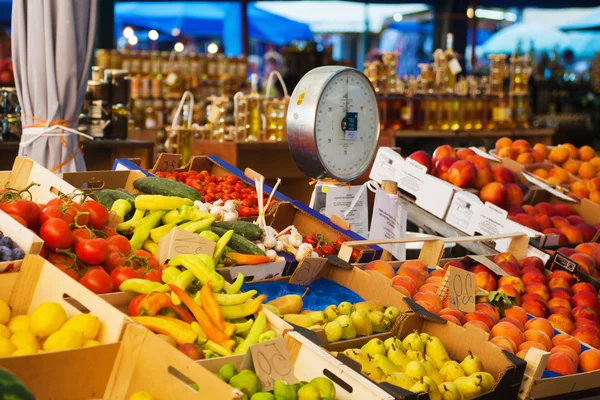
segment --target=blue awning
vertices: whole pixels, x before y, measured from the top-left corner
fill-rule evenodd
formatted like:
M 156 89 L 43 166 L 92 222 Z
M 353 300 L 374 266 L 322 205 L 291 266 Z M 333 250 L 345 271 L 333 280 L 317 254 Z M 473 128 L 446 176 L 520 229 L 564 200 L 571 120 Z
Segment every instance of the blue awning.
M 564 31 L 572 31 L 595 30 L 600 30 L 600 10 L 590 14 L 581 19 L 580 19 L 575 22 L 562 26 L 560 29 Z

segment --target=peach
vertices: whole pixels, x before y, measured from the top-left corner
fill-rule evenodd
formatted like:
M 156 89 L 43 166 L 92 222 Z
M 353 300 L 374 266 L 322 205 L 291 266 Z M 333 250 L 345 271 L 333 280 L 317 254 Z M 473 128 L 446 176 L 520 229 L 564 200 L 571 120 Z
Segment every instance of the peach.
M 530 152 L 523 152 L 518 155 L 516 159 L 517 162 L 524 165 L 528 164 L 532 164 L 535 163 L 535 159 L 532 153 Z
M 594 329 L 600 336 L 600 324 L 597 322 L 589 319 L 581 318 L 577 320 L 576 320 L 574 324 L 575 328 L 578 328 L 582 326 L 588 326 L 594 328 Z
M 459 160 L 453 164 L 450 168 L 448 172 L 448 181 L 454 185 L 461 188 L 465 188 L 469 186 L 474 182 L 477 172 L 475 166 L 470 162 L 466 160 Z
M 600 351 L 594 349 L 590 349 L 585 351 L 580 355 L 579 360 L 579 365 L 582 372 L 588 372 L 600 369 Z
M 520 269 L 517 264 L 516 264 L 509 262 L 503 261 L 498 264 L 498 266 L 508 274 L 511 276 L 518 277 L 520 276 Z
M 498 264 L 502 262 L 508 262 L 516 265 L 520 265 L 516 257 L 510 253 L 508 252 L 503 252 L 494 256 L 492 260 L 494 263 Z
M 569 157 L 569 152 L 567 149 L 558 146 L 551 149 L 548 155 L 548 160 L 552 162 L 557 164 L 561 164 L 565 162 Z
M 523 214 L 527 213 L 525 211 L 522 207 L 518 206 L 508 206 L 507 205 L 506 210 L 510 216 L 511 215 Z
M 542 344 L 538 342 L 534 341 L 525 341 L 519 346 L 518 351 L 521 352 L 527 352 L 530 348 L 534 347 L 544 351 L 547 351 L 546 347 Z
M 579 157 L 579 152 L 577 148 L 573 144 L 569 143 L 565 143 L 559 146 L 567 149 L 569 153 L 569 158 L 574 159 L 578 159 Z
M 535 217 L 527 214 L 517 214 L 512 220 L 531 229 L 538 231 L 540 230 L 540 228 Z
M 576 252 L 585 254 L 593 258 L 596 251 L 596 250 L 600 248 L 600 244 L 598 243 L 593 243 L 589 242 L 591 243 L 582 243 L 575 247 Z
M 552 342 L 555 347 L 563 345 L 569 347 L 574 350 L 577 354 L 581 354 L 581 345 L 579 341 L 570 335 L 565 333 L 559 333 L 552 338 Z
M 548 317 L 548 321 L 552 324 L 553 327 L 566 333 L 571 334 L 574 329 L 574 325 L 572 321 L 567 317 L 563 315 L 553 314 Z
M 443 180 L 448 181 L 448 172 L 450 168 L 458 159 L 453 157 L 442 157 L 436 160 L 434 157 L 435 166 L 434 171 L 434 175 Z
M 390 279 L 394 277 L 395 273 L 393 268 L 388 262 L 381 260 L 370 261 L 365 267 L 364 270 L 369 272 L 370 270 L 379 272 Z
M 498 139 L 495 144 L 495 148 L 497 151 L 505 147 L 511 147 L 513 143 L 512 139 L 511 139 L 507 137 L 502 137 Z
M 439 146 L 434 150 L 432 158 L 434 162 L 444 157 L 448 157 L 457 158 L 457 155 L 455 150 L 452 146 L 448 145 L 443 145 Z
M 536 143 L 533 147 L 533 149 L 541 153 L 544 157 L 545 158 L 547 158 L 549 151 L 546 145 L 545 145 L 541 143 Z
M 508 183 L 503 186 L 506 192 L 506 204 L 510 206 L 519 206 L 522 204 L 524 196 L 523 192 L 520 186 L 516 184 Z
M 496 289 L 496 285 L 497 285 L 496 281 L 492 275 L 488 272 L 479 272 L 477 273 L 476 274 L 476 281 L 477 285 L 479 288 L 487 291 L 490 292 Z
M 547 179 L 549 177 L 549 173 L 546 169 L 542 168 L 538 168 L 533 171 L 533 175 L 543 179 Z
M 439 276 L 443 278 L 446 272 L 446 271 L 442 269 L 435 269 L 435 270 L 431 272 L 429 276 L 432 277 Z
M 552 298 L 547 302 L 547 306 L 550 308 L 555 307 L 563 307 L 571 311 L 572 307 L 569 301 L 565 299 L 557 298 Z
M 523 324 L 524 325 L 528 321 L 528 317 L 526 312 L 522 307 L 518 306 L 513 306 L 509 308 L 504 310 L 504 315 L 507 317 L 513 318 L 517 320 Z
M 572 302 L 575 307 L 580 306 L 587 306 L 593 309 L 596 313 L 600 313 L 600 304 L 597 296 L 595 293 L 591 293 L 587 291 L 582 291 L 574 294 L 572 298 Z
M 449 261 L 445 263 L 443 267 L 444 270 L 448 269 L 450 266 L 464 270 L 468 269 L 467 268 L 462 262 L 458 261 Z
M 596 166 L 591 163 L 587 162 L 583 162 L 580 167 L 578 173 L 578 174 L 581 179 L 590 179 L 596 177 L 598 171 L 596 167 Z
M 551 289 L 549 293 L 551 298 L 560 298 L 565 299 L 569 301 L 571 300 L 572 293 L 570 288 L 560 287 L 559 288 L 555 288 Z M 564 281 L 563 279 L 559 278 L 552 278 L 560 281 Z
M 530 293 L 536 293 L 540 295 L 544 300 L 544 301 L 548 301 L 550 297 L 549 298 L 549 293 L 547 288 L 545 284 L 537 282 L 525 286 L 525 292 Z
M 536 318 L 531 319 L 526 322 L 525 327 L 526 330 L 532 329 L 541 331 L 545 333 L 550 338 L 554 337 L 555 332 L 553 327 L 547 319 L 543 318 Z
M 534 341 L 540 343 L 545 347 L 547 351 L 550 351 L 553 346 L 550 337 L 544 332 L 540 330 L 534 329 L 529 329 L 524 332 L 525 340 L 528 341 Z
M 580 147 L 578 152 L 579 154 L 579 158 L 583 161 L 589 161 L 593 159 L 596 156 L 595 151 L 591 146 L 585 145 L 581 147 Z
M 524 360 L 527 354 L 527 351 L 529 350 L 521 350 L 516 353 L 516 356 Z M 537 344 L 540 346 L 542 345 Z
M 549 216 L 542 214 L 538 214 L 534 216 L 534 217 L 539 227 L 540 231 L 542 231 L 549 228 L 553 228 L 553 226 Z
M 595 264 L 599 269 L 600 267 L 600 248 L 594 253 L 593 258 L 595 262 Z
M 587 282 L 577 282 L 579 283 L 575 283 L 572 287 L 573 294 L 586 291 L 591 293 L 594 294 L 596 293 L 594 286 Z
M 554 314 L 565 317 L 566 318 L 572 321 L 572 317 L 570 313 L 569 309 L 562 307 L 554 306 L 556 307 L 549 308 L 549 315 L 553 315 Z
M 489 304 L 485 303 L 480 303 L 476 305 L 476 311 L 479 311 L 487 314 L 491 316 L 494 320 L 496 322 L 500 319 L 500 315 L 499 310 L 495 307 Z
M 426 280 L 426 284 L 432 284 L 439 287 L 439 286 L 443 280 L 443 276 L 434 276 L 430 275 Z
M 555 207 L 556 211 L 559 216 L 566 217 L 570 215 L 576 215 L 575 211 L 571 208 L 571 206 L 564 204 L 556 204 Z
M 590 191 L 589 199 L 593 202 L 597 204 L 600 204 L 600 190 L 596 190 L 591 192 Z
M 580 216 L 576 215 L 571 215 L 567 217 L 566 218 L 570 225 L 575 226 L 576 226 L 579 224 L 584 223 L 583 219 Z
M 419 260 L 410 260 L 403 263 L 400 268 L 413 267 L 419 270 L 422 274 L 425 279 L 428 277 L 428 269 L 427 264 Z
M 414 267 L 400 267 L 397 273 L 398 276 L 407 276 L 411 278 L 416 282 L 417 288 L 421 287 L 425 282 L 425 279 L 421 271 Z
M 516 183 L 516 179 L 514 173 L 509 169 L 505 167 L 499 166 L 493 169 L 494 180 L 497 182 L 502 183 Z
M 565 217 L 557 216 L 551 216 L 550 218 L 554 228 L 559 229 L 562 227 L 566 226 L 570 226 L 570 224 L 566 218 Z
M 435 293 L 429 292 L 418 292 L 413 296 L 413 300 L 417 302 L 422 301 L 429 303 L 433 306 L 436 311 L 434 311 L 435 315 L 439 313 L 443 307 L 442 300 Z
M 573 275 L 566 271 L 560 270 L 554 270 L 548 277 L 548 279 L 559 278 L 566 280 L 570 285 L 574 284 L 575 282 L 575 278 Z
M 546 317 L 548 312 L 546 304 L 544 302 L 537 300 L 527 300 L 522 303 L 521 307 L 528 313 L 536 317 Z
M 518 157 L 519 154 L 516 149 L 515 149 L 511 147 L 506 147 L 501 149 L 497 152 L 497 156 L 503 158 L 508 158 L 514 160 Z
M 522 297 L 522 301 L 524 302 L 532 300 L 536 300 L 541 302 L 545 304 L 545 300 L 544 299 L 540 294 L 534 293 L 525 293 Z
M 454 323 L 455 325 L 462 326 L 462 325 L 458 319 L 452 315 L 448 314 L 443 314 L 445 315 L 440 315 L 440 317 L 446 320 L 451 323 Z
M 528 273 L 532 273 L 538 275 L 543 274 L 540 270 L 532 266 L 526 266 L 528 267 L 523 267 L 521 270 L 521 274 L 522 276 Z
M 577 175 L 578 172 L 581 165 L 581 163 L 579 160 L 575 160 L 569 159 L 561 167 L 571 174 Z
M 530 152 L 533 158 L 535 163 L 540 163 L 544 162 L 546 157 L 545 154 L 542 153 L 534 149 L 531 149 Z
M 396 285 L 392 285 L 392 288 L 399 292 L 404 296 L 410 298 L 412 298 L 411 292 L 407 289 L 405 287 Z
M 425 283 L 424 285 L 419 288 L 418 292 L 423 292 L 437 293 L 439 286 L 439 284 L 429 283 Z
M 596 177 L 587 181 L 586 186 L 587 189 L 589 193 L 600 190 L 600 178 Z
M 507 296 L 512 297 L 516 300 L 517 304 L 521 304 L 520 294 L 519 293 L 514 287 L 510 286 L 502 286 L 497 289 L 498 292 L 502 292 L 506 294 Z
M 534 206 L 537 212 L 548 216 L 551 217 L 555 216 L 557 214 L 555 206 L 553 204 L 546 202 L 539 202 Z
M 550 355 L 547 362 L 546 369 L 563 375 L 569 375 L 573 374 L 577 372 L 577 366 L 570 356 L 564 353 L 560 352 L 556 352 Z
M 600 157 L 594 157 L 590 160 L 589 160 L 594 166 L 595 164 L 595 166 L 600 168 Z
M 502 336 L 497 336 L 492 338 L 491 337 L 490 341 L 499 347 L 513 354 L 517 351 L 517 346 L 512 339 Z
M 600 320 L 598 316 L 592 308 L 587 306 L 577 306 L 572 309 L 571 312 L 572 317 L 576 320 L 585 319 L 597 322 L 599 324 Z
M 595 263 L 593 258 L 585 254 L 581 253 L 577 253 L 570 256 L 568 257 L 573 261 L 577 262 L 579 269 L 584 271 L 589 274 L 595 269 Z
M 517 139 L 519 140 L 515 140 L 512 144 L 511 147 L 515 148 L 520 154 L 527 152 L 531 147 L 529 143 L 526 140 L 522 139 Z
M 525 330 L 523 324 L 518 320 L 514 318 L 509 317 L 505 317 L 498 321 L 500 322 L 505 321 L 503 322 L 508 322 L 512 324 L 518 328 L 521 332 L 524 332 Z
M 418 286 L 414 279 L 409 276 L 400 276 L 398 275 L 392 278 L 392 285 L 402 287 L 408 291 L 411 298 L 417 293 L 419 287 Z
M 464 324 L 462 325 L 465 327 L 469 326 L 473 326 L 474 327 L 484 331 L 485 332 L 490 333 L 490 329 L 487 324 L 482 321 L 478 320 L 470 320 L 472 321 L 468 321 Z
M 573 249 L 574 248 L 562 247 L 561 247 L 557 249 L 557 252 L 567 257 L 569 257 L 578 252 Z
M 485 158 L 481 156 L 477 155 L 472 155 L 467 158 L 468 161 L 472 162 L 477 169 L 490 169 L 491 171 L 491 166 L 489 161 Z
M 549 175 L 548 180 L 554 183 L 559 184 L 565 184 L 569 182 L 569 174 L 565 169 L 557 167 L 553 167 L 549 172 Z
M 458 158 L 461 160 L 466 160 L 471 156 L 476 155 L 476 153 L 474 151 L 469 148 L 460 148 L 456 153 Z
M 572 331 L 571 335 L 582 342 L 587 344 L 595 348 L 600 347 L 600 337 L 598 334 L 598 329 L 590 326 L 580 326 Z
M 562 353 L 567 354 L 577 365 L 579 362 L 579 356 L 571 347 L 564 345 L 560 345 L 554 347 L 550 350 L 551 354 L 558 353 Z
M 589 197 L 589 192 L 587 188 L 586 183 L 582 181 L 578 181 L 576 182 L 575 182 L 571 185 L 570 190 L 578 199 L 587 198 Z
M 556 238 L 558 245 L 563 245 L 568 244 L 568 240 L 566 236 L 558 229 L 554 228 L 550 228 L 542 231 L 543 234 L 547 236 L 556 236 Z
M 458 310 L 450 308 L 445 308 L 441 310 L 439 314 L 440 316 L 445 315 L 451 315 L 458 319 L 461 325 L 465 323 L 466 322 L 464 313 Z
M 521 294 L 523 294 L 525 290 L 525 287 L 523 282 L 520 278 L 512 276 L 502 276 L 498 281 L 498 286 L 502 286 L 506 285 L 515 287 L 516 290 Z
M 493 328 L 496 322 L 493 317 L 488 314 L 481 311 L 473 311 L 475 312 L 470 312 L 465 314 L 465 319 L 467 322 L 471 321 L 476 320 L 483 322 L 491 329 Z
M 477 168 L 476 171 L 476 176 L 473 183 L 473 187 L 476 189 L 481 189 L 490 183 L 493 182 L 493 174 L 490 168 Z
M 509 322 L 503 321 L 495 325 L 491 330 L 491 336 L 494 337 L 501 336 L 506 337 L 510 339 L 514 342 L 517 347 L 525 341 L 525 337 L 523 333 L 514 325 Z
M 553 278 L 548 281 L 548 287 L 551 289 L 558 289 L 560 288 L 565 289 L 570 289 L 571 285 L 570 287 L 569 282 L 561 278 Z
M 531 205 L 523 205 L 522 207 L 525 211 L 528 214 L 533 216 L 534 215 L 538 214 L 537 210 Z
M 495 276 L 495 274 L 489 269 L 485 266 L 483 264 L 477 263 L 478 264 L 474 264 L 469 268 L 470 272 L 471 272 L 476 274 L 480 272 L 484 272 L 489 273 Z
M 567 238 L 570 244 L 575 244 L 583 242 L 584 238 L 582 232 L 575 227 L 569 226 L 563 226 L 558 229 L 567 237 Z
M 597 231 L 592 225 L 585 223 L 581 223 L 575 226 L 582 234 L 584 242 L 585 241 L 592 241 Z
M 524 274 L 521 278 L 522 281 L 525 286 L 529 285 L 533 283 L 540 283 L 544 285 L 548 284 L 547 283 L 547 280 L 545 276 L 540 272 L 537 269 L 535 270 L 539 272 L 529 272 Z
M 527 267 L 533 267 L 542 272 L 544 271 L 544 264 L 542 260 L 538 257 L 534 256 L 530 256 L 522 259 L 518 262 L 522 270 L 523 269 Z
M 419 300 L 415 302 L 420 305 L 422 307 L 429 312 L 436 315 L 439 310 L 430 303 L 426 301 L 420 300 Z
M 428 153 L 422 150 L 419 150 L 415 152 L 408 156 L 408 158 L 413 160 L 424 166 L 427 170 L 427 173 L 432 173 L 432 171 L 433 165 L 432 160 Z

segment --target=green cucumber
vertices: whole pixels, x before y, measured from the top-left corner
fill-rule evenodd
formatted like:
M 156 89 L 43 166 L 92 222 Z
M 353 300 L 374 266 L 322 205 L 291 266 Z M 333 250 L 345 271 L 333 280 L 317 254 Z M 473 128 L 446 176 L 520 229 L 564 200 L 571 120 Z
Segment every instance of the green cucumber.
M 145 177 L 136 180 L 133 184 L 136 189 L 144 193 L 187 198 L 195 201 L 196 200 L 201 201 L 201 196 L 197 190 L 184 184 L 170 179 L 153 177 Z
M 110 210 L 114 202 L 119 199 L 132 200 L 136 197 L 123 189 L 102 189 L 91 194 L 90 197 L 95 200 L 101 204 L 106 208 Z
M 227 244 L 230 247 L 237 253 L 253 255 L 265 255 L 265 252 L 263 251 L 253 243 L 247 239 L 235 233 L 234 233 L 231 238 Z M 227 230 L 213 225 L 210 230 L 212 231 L 222 237 L 227 231 Z
M 262 229 L 253 223 L 244 221 L 219 221 L 221 222 L 216 222 L 212 225 L 227 230 L 233 230 L 237 234 L 244 237 L 249 240 L 252 241 L 260 240 L 263 235 Z

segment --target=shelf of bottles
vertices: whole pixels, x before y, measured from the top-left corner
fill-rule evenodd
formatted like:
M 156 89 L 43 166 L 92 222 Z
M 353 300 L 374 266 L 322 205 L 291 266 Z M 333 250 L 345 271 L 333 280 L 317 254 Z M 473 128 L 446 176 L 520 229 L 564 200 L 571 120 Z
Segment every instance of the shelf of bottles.
M 453 36 L 448 34 L 446 50 L 438 49 L 433 52 L 433 63 L 423 63 L 418 65 L 421 73 L 417 76 L 407 76 L 401 77 L 396 74 L 398 58 L 398 53 L 384 53 L 380 61 L 366 62 L 364 70 L 379 96 L 381 130 L 454 131 L 469 131 L 525 129 L 530 127 L 530 114 L 528 80 L 533 68 L 528 57 L 515 52 L 509 59 L 504 54 L 490 55 L 490 69 L 489 76 L 478 77 L 472 76 L 459 76 L 462 70 L 456 54 L 453 49 Z
M 19 141 L 21 136 L 21 110 L 18 99 L 16 88 L 12 87 L 0 87 L 0 141 L 15 142 Z

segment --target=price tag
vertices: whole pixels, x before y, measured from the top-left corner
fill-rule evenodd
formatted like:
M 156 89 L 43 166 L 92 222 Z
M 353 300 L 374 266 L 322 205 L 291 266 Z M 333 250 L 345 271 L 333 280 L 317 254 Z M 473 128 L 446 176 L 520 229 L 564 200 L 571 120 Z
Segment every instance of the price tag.
M 290 279 L 289 283 L 297 285 L 306 286 L 310 285 L 315 279 L 318 275 L 327 262 L 327 259 L 323 258 L 316 258 L 308 257 L 303 260 L 298 266 Z
M 457 75 L 462 72 L 462 68 L 459 61 L 455 58 L 453 58 L 448 62 L 448 66 L 450 70 L 453 75 Z
M 345 140 L 355 141 L 356 137 L 358 128 L 358 113 L 354 112 L 347 112 L 344 122 Z
M 327 192 L 325 200 L 325 207 L 324 214 L 330 218 L 336 215 L 341 215 L 346 221 L 350 223 L 352 231 L 364 237 L 368 236 L 368 212 L 369 214 L 368 206 L 367 191 L 360 186 L 352 186 L 349 188 L 345 186 L 336 186 L 332 185 L 327 187 Z M 359 198 L 355 199 L 356 195 Z
M 280 379 L 286 381 L 289 385 L 299 382 L 294 375 L 294 369 L 290 359 L 290 356 L 287 350 L 285 340 L 281 337 L 267 341 L 256 344 L 250 347 L 255 372 L 261 381 L 263 391 L 268 391 L 272 390 L 275 382 Z
M 378 188 L 375 197 L 371 225 L 369 233 L 369 240 L 402 238 L 406 237 L 407 212 L 398 204 L 396 195 L 391 195 Z M 381 247 L 388 251 L 398 260 L 406 260 L 406 249 L 405 244 L 401 243 L 395 244 L 381 245 Z
M 508 274 L 496 264 L 484 256 L 473 255 L 469 255 L 468 257 L 477 262 L 483 265 L 499 276 L 507 276 Z
M 552 270 L 559 269 L 564 270 L 571 273 L 575 273 L 577 269 L 578 264 L 574 261 L 563 255 L 558 252 L 555 252 L 548 262 L 550 266 L 546 269 Z
M 212 257 L 216 243 L 197 234 L 188 232 L 179 228 L 174 228 L 165 236 L 159 241 L 158 245 L 157 258 L 161 264 L 180 254 L 205 254 Z
M 165 153 L 161 153 L 158 158 L 155 164 L 152 172 L 156 173 L 157 172 L 172 172 L 176 170 L 179 166 L 181 158 L 181 154 Z
M 477 288 L 476 281 L 476 276 L 471 272 L 454 267 L 450 267 L 448 270 L 449 277 L 448 282 L 448 298 L 450 307 L 465 312 L 471 312 L 475 310 Z

